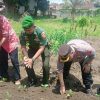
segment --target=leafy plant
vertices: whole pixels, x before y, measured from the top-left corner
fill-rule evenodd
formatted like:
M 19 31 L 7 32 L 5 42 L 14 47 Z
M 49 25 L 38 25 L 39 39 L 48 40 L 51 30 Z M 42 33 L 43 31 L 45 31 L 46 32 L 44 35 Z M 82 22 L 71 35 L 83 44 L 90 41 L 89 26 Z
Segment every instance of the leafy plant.
M 88 25 L 88 20 L 87 19 L 83 17 L 84 18 L 81 18 L 78 22 L 78 26 L 82 29 L 81 33 L 81 37 L 82 39 L 83 29 L 84 27 Z
M 48 35 L 51 46 L 51 51 L 56 54 L 57 54 L 58 49 L 61 44 L 66 43 L 70 40 L 76 38 L 80 37 L 78 35 L 78 34 L 72 31 L 73 32 L 67 32 L 67 30 L 65 29 L 61 29 L 63 30 L 56 30 L 51 34 Z
M 86 18 L 81 18 L 78 23 L 79 27 L 83 28 L 84 27 L 88 24 L 88 22 Z
M 11 100 L 12 95 L 7 91 L 6 94 L 6 99 L 4 100 Z

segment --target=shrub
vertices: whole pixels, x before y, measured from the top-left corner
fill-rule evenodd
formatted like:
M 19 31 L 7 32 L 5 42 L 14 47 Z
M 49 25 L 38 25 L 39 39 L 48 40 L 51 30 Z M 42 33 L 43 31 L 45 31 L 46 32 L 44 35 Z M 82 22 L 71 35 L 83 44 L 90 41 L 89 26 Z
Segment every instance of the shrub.
M 49 40 L 51 45 L 51 51 L 55 54 L 57 54 L 58 49 L 61 44 L 66 43 L 70 40 L 73 39 L 74 39 L 79 37 L 77 33 L 73 32 L 67 32 L 67 30 L 66 29 L 63 29 L 59 30 L 55 30 L 53 33 L 49 34 L 48 35 Z

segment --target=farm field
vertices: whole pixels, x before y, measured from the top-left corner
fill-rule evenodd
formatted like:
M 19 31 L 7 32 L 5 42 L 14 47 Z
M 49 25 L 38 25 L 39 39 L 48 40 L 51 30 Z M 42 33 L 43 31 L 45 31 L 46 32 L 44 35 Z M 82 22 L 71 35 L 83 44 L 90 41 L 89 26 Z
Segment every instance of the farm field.
M 84 93 L 83 93 L 80 85 L 76 85 L 76 87 L 73 86 L 73 84 L 77 83 L 77 82 L 82 84 L 81 73 L 80 74 L 80 69 L 78 65 L 79 64 L 73 64 L 71 68 L 70 75 L 69 79 L 68 79 L 71 85 L 67 87 L 66 94 L 65 94 L 61 96 L 59 93 L 58 89 L 55 88 L 56 84 L 56 80 L 54 78 L 52 81 L 52 75 L 56 75 L 52 73 L 52 72 L 56 71 L 56 64 L 57 56 L 52 55 L 51 58 L 50 63 L 51 67 L 51 79 L 51 83 L 49 88 L 45 89 L 43 89 L 40 85 L 41 77 L 42 75 L 40 73 L 41 61 L 40 57 L 37 61 L 34 66 L 35 68 L 36 73 L 38 76 L 38 78 L 39 82 L 37 87 L 34 86 L 28 87 L 26 89 L 25 84 L 22 86 L 17 86 L 15 85 L 11 82 L 0 82 L 0 100 L 52 100 L 67 100 L 67 94 L 69 91 L 69 89 L 72 89 L 73 91 L 72 97 L 69 98 L 69 100 L 100 100 L 100 97 L 93 96 L 89 95 L 87 95 Z M 92 72 L 94 81 L 93 90 L 95 92 L 97 87 L 100 86 L 100 55 L 100 42 L 99 44 L 100 39 L 96 37 L 89 37 L 85 39 L 87 42 L 91 43 L 91 44 L 96 50 L 96 58 L 93 62 L 93 68 L 92 66 L 93 71 Z M 26 81 L 26 73 L 24 69 L 24 67 L 19 68 L 21 69 L 22 83 L 25 83 Z M 8 68 L 10 69 L 9 72 L 12 70 L 12 67 Z M 12 76 L 11 74 L 10 72 L 10 76 Z M 10 62 L 9 65 L 11 66 Z
M 77 22 L 78 22 L 80 18 L 78 18 L 73 26 L 72 27 L 71 20 L 69 19 L 49 19 L 43 18 L 34 19 L 34 21 L 36 25 L 41 27 L 45 30 L 49 41 L 51 46 L 51 53 L 50 64 L 51 68 L 50 73 L 50 87 L 46 89 L 42 88 L 41 85 L 42 74 L 40 73 L 41 71 L 41 58 L 40 58 L 36 61 L 34 65 L 35 71 L 39 81 L 38 80 L 37 86 L 33 86 L 29 87 L 26 86 L 27 82 L 27 75 L 23 66 L 21 68 L 20 66 L 22 79 L 21 78 L 22 85 L 18 86 L 14 85 L 12 81 L 8 82 L 0 82 L 0 100 L 52 100 L 67 100 L 67 95 L 70 91 L 70 88 L 73 92 L 72 97 L 69 98 L 69 100 L 100 100 L 100 97 L 97 97 L 93 95 L 86 95 L 83 91 L 82 84 L 81 86 L 82 82 L 80 67 L 77 63 L 73 64 L 71 68 L 70 75 L 68 78 L 66 85 L 67 89 L 66 90 L 66 94 L 62 95 L 60 95 L 59 91 L 59 87 L 56 86 L 56 73 L 53 73 L 56 71 L 57 57 L 57 52 L 58 48 L 61 44 L 66 42 L 70 40 L 71 39 L 77 38 L 85 40 L 88 42 L 95 48 L 96 52 L 96 57 L 93 62 L 92 72 L 93 76 L 94 83 L 93 86 L 93 92 L 96 92 L 96 88 L 99 87 L 100 87 L 100 42 L 100 16 L 96 16 L 98 17 L 87 18 L 88 24 L 83 27 L 83 31 L 81 28 L 82 27 L 77 26 Z M 11 19 L 9 19 L 18 36 L 19 36 L 20 33 L 22 29 L 21 26 L 21 19 L 13 19 L 12 17 L 8 17 Z M 9 74 L 12 78 L 13 76 L 12 72 L 13 70 L 12 66 L 9 59 Z M 20 45 L 19 48 L 19 57 L 20 63 L 22 60 L 22 56 L 20 48 Z M 90 20 L 92 20 L 92 23 L 90 23 Z M 87 34 L 84 33 L 86 32 Z

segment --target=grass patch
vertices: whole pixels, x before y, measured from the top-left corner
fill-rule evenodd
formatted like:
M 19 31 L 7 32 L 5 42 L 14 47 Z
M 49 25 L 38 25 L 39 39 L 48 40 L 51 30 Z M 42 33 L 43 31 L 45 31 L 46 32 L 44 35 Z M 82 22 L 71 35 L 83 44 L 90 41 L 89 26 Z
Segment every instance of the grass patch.
M 97 17 L 86 17 L 86 18 L 88 21 L 88 25 L 83 28 L 83 30 L 81 30 L 81 29 L 77 24 L 77 23 L 80 19 L 80 17 L 77 18 L 74 24 L 76 25 L 72 25 L 71 20 L 67 19 L 68 18 L 64 19 L 58 19 L 42 18 L 34 18 L 34 22 L 36 25 L 37 26 L 42 27 L 45 31 L 47 35 L 49 42 L 50 40 L 51 46 L 51 50 L 55 53 L 57 53 L 57 51 L 59 47 L 62 43 L 65 43 L 71 39 L 77 38 L 81 38 L 81 33 L 82 35 L 82 37 L 89 36 L 100 36 L 100 16 L 95 16 Z M 20 33 L 22 29 L 21 22 L 21 17 L 20 19 L 16 19 L 16 21 L 14 18 L 10 17 L 9 16 L 10 20 L 10 21 L 12 25 L 18 36 L 19 36 Z

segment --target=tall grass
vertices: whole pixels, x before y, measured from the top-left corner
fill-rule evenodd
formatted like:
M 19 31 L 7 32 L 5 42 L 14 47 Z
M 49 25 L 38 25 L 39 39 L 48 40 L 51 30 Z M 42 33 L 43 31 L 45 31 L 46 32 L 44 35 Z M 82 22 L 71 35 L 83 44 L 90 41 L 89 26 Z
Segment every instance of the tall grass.
M 70 40 L 72 39 L 79 38 L 79 35 L 74 32 L 70 32 L 70 30 L 68 33 L 66 29 L 61 29 L 59 30 L 55 30 L 52 34 L 48 34 L 48 38 L 50 42 L 52 52 L 56 54 L 57 54 L 58 49 L 60 45 L 66 43 Z
M 45 31 L 49 41 L 51 45 L 51 51 L 56 54 L 60 45 L 67 42 L 72 39 L 76 38 L 80 38 L 82 32 L 80 28 L 79 26 L 78 28 L 78 25 L 76 30 L 72 29 L 71 30 L 72 25 L 71 21 L 67 19 L 67 22 L 66 19 L 47 19 L 49 18 L 43 19 L 45 18 L 40 19 L 36 18 L 38 19 L 34 19 L 34 24 L 35 22 L 36 26 L 42 27 Z M 96 36 L 100 36 L 100 16 L 96 16 L 98 17 L 90 17 L 92 18 L 87 17 L 88 22 L 92 22 L 87 25 L 89 26 L 84 27 L 84 30 L 88 30 L 86 31 L 87 33 L 87 35 Z M 16 19 L 18 20 L 17 21 L 14 19 L 10 17 L 10 21 L 17 34 L 18 35 L 19 35 L 22 29 L 21 24 L 21 20 Z M 76 24 L 80 18 L 77 18 L 77 19 L 75 23 Z M 95 27 L 96 25 L 96 29 L 94 32 Z M 84 33 L 83 35 L 85 35 Z

